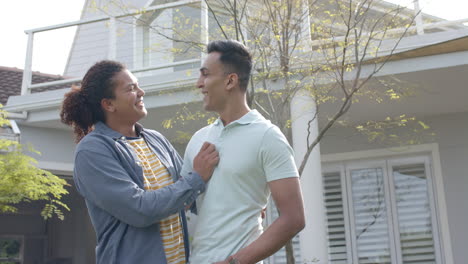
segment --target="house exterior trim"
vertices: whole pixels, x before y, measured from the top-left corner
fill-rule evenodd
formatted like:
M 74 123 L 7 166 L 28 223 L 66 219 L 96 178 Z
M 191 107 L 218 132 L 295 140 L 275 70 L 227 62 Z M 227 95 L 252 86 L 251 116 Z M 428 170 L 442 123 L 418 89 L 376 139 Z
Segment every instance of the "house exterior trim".
M 63 176 L 72 176 L 73 174 L 74 163 L 56 162 L 42 161 L 38 161 L 38 167 L 44 170 L 46 170 L 58 175 Z

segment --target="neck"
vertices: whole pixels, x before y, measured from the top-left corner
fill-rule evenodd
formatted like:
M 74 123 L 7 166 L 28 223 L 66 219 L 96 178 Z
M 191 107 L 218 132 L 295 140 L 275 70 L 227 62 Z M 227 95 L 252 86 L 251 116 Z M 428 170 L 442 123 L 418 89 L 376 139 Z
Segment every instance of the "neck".
M 114 122 L 111 118 L 107 120 L 106 121 L 106 125 L 113 130 L 118 132 L 123 135 L 127 137 L 137 137 L 137 135 L 135 127 L 135 123 L 131 124 L 124 124 L 121 122 Z
M 251 110 L 247 104 L 245 100 L 241 102 L 243 103 L 229 104 L 228 104 L 224 110 L 224 111 L 220 112 L 219 114 L 224 126 L 228 125 L 230 123 L 239 119 L 246 114 Z

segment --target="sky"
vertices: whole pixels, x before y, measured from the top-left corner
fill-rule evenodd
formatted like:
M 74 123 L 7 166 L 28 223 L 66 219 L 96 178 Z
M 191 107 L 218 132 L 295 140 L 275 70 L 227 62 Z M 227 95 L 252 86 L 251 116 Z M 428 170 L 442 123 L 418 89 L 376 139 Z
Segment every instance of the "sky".
M 27 35 L 23 32 L 26 30 L 69 22 L 79 20 L 85 0 L 0 0 L 0 66 L 15 67 L 23 70 L 25 63 L 27 40 Z M 34 41 L 33 64 L 33 70 L 51 74 L 62 74 L 66 62 L 73 38 L 75 28 L 65 30 L 55 30 L 57 33 L 45 33 L 37 34 Z M 420 0 L 420 5 L 424 12 L 446 19 L 453 20 L 457 19 L 468 18 L 468 0 Z M 412 0 L 387 0 L 390 2 L 412 7 Z
M 23 69 L 25 64 L 27 41 L 27 35 L 23 32 L 26 30 L 64 23 L 79 20 L 85 0 L 0 0 L 0 66 L 13 67 Z M 34 38 L 33 65 L 33 70 L 37 70 L 44 73 L 57 74 L 62 74 L 68 55 L 74 35 L 74 29 L 56 33 L 55 40 L 46 44 L 45 35 L 41 38 L 40 33 Z M 43 33 L 49 35 L 54 33 Z

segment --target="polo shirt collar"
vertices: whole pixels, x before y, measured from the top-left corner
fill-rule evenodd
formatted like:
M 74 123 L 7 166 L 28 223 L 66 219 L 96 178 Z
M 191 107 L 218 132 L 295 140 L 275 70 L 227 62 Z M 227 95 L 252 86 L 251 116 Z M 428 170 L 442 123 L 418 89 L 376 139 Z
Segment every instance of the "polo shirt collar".
M 237 120 L 234 121 L 229 124 L 230 125 L 238 124 L 241 125 L 246 125 L 251 123 L 262 118 L 262 117 L 255 108 L 243 116 Z M 215 122 L 214 125 L 218 126 L 219 125 L 224 125 L 219 117 L 218 118 Z

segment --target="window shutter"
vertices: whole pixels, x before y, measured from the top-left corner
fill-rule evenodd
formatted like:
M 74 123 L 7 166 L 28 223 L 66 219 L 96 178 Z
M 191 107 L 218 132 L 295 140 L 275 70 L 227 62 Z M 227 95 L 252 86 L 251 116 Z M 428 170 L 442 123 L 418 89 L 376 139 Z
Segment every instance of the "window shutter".
M 323 172 L 323 179 L 325 206 L 326 212 L 329 255 L 329 263 L 334 264 L 348 263 L 403 264 L 439 264 L 443 263 L 438 231 L 436 207 L 431 172 L 430 158 L 426 156 L 401 157 L 400 158 L 360 160 L 328 164 Z
M 396 207 L 397 209 L 402 263 L 423 263 L 425 264 L 436 263 L 433 234 L 433 227 L 431 219 L 431 209 L 428 196 L 428 183 L 425 168 L 425 164 L 414 164 L 393 167 L 393 180 L 395 191 Z
M 388 226 L 387 202 L 385 195 L 384 177 L 382 168 L 366 168 L 364 169 L 355 169 L 350 171 L 352 195 L 352 204 L 353 210 L 355 231 L 354 237 L 357 248 L 358 263 L 368 263 L 391 264 L 391 256 Z
M 343 264 L 347 263 L 346 233 L 345 226 L 345 221 L 343 203 L 341 176 L 340 172 L 323 173 L 323 181 L 324 193 L 325 207 L 327 222 L 327 230 L 329 254 L 329 262 L 332 264 Z

